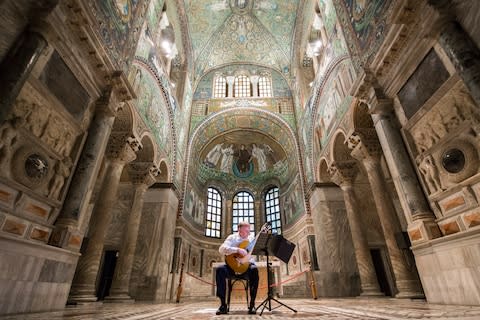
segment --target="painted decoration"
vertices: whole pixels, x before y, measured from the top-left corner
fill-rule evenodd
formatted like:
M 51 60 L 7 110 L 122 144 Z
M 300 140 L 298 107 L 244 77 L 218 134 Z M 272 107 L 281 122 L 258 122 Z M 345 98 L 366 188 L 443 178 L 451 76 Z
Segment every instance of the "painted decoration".
M 143 14 L 145 11 L 145 1 L 141 0 L 111 0 L 97 1 L 89 0 L 87 3 L 90 11 L 96 22 L 100 37 L 112 58 L 112 63 L 125 72 L 128 72 L 130 66 L 134 56 L 136 44 L 140 33 L 139 31 L 143 23 Z
M 377 51 L 382 42 L 387 31 L 387 17 L 391 14 L 388 12 L 391 8 L 392 0 L 374 0 L 370 1 L 360 0 L 339 0 L 336 7 L 339 16 L 339 20 L 342 25 L 347 40 L 354 64 L 356 68 L 368 63 L 366 58 L 373 59 L 373 53 Z
M 207 71 L 224 64 L 250 61 L 274 68 L 280 72 L 287 74 L 290 72 L 290 55 L 292 50 L 291 46 L 298 4 L 298 0 L 283 1 L 279 0 L 268 0 L 246 1 L 240 6 L 233 0 L 186 0 L 185 5 L 187 16 L 189 32 L 191 38 L 196 68 L 195 73 L 196 79 Z
M 164 151 L 166 154 L 170 154 L 172 150 L 171 141 L 172 143 L 171 127 L 169 121 L 170 118 L 167 105 L 157 82 L 151 71 L 145 68 L 135 65 L 134 71 L 131 73 L 135 74 L 138 84 L 138 89 L 136 103 L 137 109 L 143 120 L 146 124 L 153 134 L 160 149 Z

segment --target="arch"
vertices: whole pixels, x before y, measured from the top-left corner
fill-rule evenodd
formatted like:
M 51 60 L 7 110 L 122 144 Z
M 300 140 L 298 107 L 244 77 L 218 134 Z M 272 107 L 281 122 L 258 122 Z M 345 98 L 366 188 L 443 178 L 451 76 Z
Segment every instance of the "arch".
M 328 174 L 328 169 L 329 165 L 326 159 L 325 158 L 321 158 L 323 159 L 320 159 L 317 174 L 318 174 L 317 179 L 318 181 L 323 182 L 331 182 L 331 178 L 329 172 Z
M 151 162 L 153 165 L 155 158 L 155 145 L 153 142 L 152 138 L 148 135 L 144 135 L 141 139 L 141 144 L 142 148 L 136 153 L 137 155 L 135 161 L 136 162 Z
M 201 123 L 197 127 L 193 132 L 188 145 L 185 170 L 183 182 L 182 199 L 185 199 L 189 176 L 192 166 L 194 155 L 200 154 L 201 148 L 207 146 L 218 134 L 227 132 L 230 130 L 256 130 L 266 135 L 281 145 L 287 150 L 294 150 L 294 157 L 288 159 L 291 168 L 298 168 L 298 172 L 302 172 L 302 168 L 300 152 L 300 148 L 294 131 L 286 121 L 278 115 L 269 111 L 253 107 L 243 107 L 239 108 L 226 109 L 209 116 Z M 304 195 L 305 189 L 304 175 L 301 174 L 301 190 Z M 309 210 L 303 196 L 303 203 L 306 213 Z M 240 119 L 238 122 L 230 120 L 236 117 Z M 180 212 L 184 211 L 182 206 Z
M 220 65 L 210 70 L 197 79 L 192 87 L 192 91 L 194 96 L 198 95 L 197 91 L 200 89 L 200 85 L 204 79 L 210 77 L 214 78 L 216 74 L 228 74 L 229 72 L 228 68 L 233 68 L 238 67 L 232 75 L 245 74 L 249 75 L 246 69 L 240 69 L 246 66 L 251 66 L 257 68 L 257 74 L 261 75 L 269 73 L 272 80 L 272 89 L 273 87 L 273 78 L 277 77 L 281 78 L 292 96 L 292 86 L 290 80 L 286 76 L 286 75 L 278 70 L 274 69 L 270 66 L 260 64 L 248 63 L 229 63 Z M 210 87 L 213 82 L 208 82 L 210 83 Z
M 331 152 L 332 160 L 336 162 L 337 161 L 347 161 L 354 160 L 351 156 L 347 145 L 346 144 L 346 137 L 345 133 L 341 130 L 337 130 L 333 138 L 333 142 L 331 145 Z
M 134 118 L 133 113 L 132 107 L 130 104 L 126 103 L 118 109 L 115 118 L 112 128 L 112 133 L 124 133 L 130 135 L 133 131 Z
M 319 135 L 315 133 L 316 126 L 314 125 L 319 121 L 318 116 L 318 110 L 321 98 L 325 87 L 328 81 L 335 70 L 340 67 L 345 63 L 352 60 L 348 55 L 341 55 L 332 60 L 326 69 L 325 73 L 320 79 L 315 82 L 319 83 L 317 84 L 314 92 L 309 100 L 312 107 L 311 112 L 312 117 L 312 121 L 309 125 L 308 130 L 310 139 L 307 146 L 305 146 L 307 154 L 310 156 L 311 166 L 313 169 L 315 166 L 316 160 L 314 156 L 314 152 L 315 139 Z
M 163 158 L 160 162 L 159 166 L 160 172 L 158 176 L 159 182 L 170 182 L 171 180 L 170 171 L 168 167 L 167 161 L 164 159 Z
M 169 137 L 168 141 L 172 156 L 172 172 L 170 176 L 174 176 L 176 168 L 177 156 L 176 147 L 177 149 L 177 140 L 176 133 L 174 125 L 174 111 L 176 108 L 174 95 L 170 91 L 169 82 L 168 78 L 159 76 L 154 66 L 152 66 L 150 62 L 144 58 L 139 56 L 135 56 L 135 58 L 131 64 L 143 70 L 155 79 L 156 84 L 159 89 L 160 95 L 164 103 L 167 107 L 167 118 L 169 129 Z
M 374 124 L 371 115 L 370 116 L 368 105 L 363 102 L 359 101 L 358 100 L 356 104 L 354 107 L 352 114 L 353 122 L 353 126 L 354 130 L 361 128 L 374 128 Z

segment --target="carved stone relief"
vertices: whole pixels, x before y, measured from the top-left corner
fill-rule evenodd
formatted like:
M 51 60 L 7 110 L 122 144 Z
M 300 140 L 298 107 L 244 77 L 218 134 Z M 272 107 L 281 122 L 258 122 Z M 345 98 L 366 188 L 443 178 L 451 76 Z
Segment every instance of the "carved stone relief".
M 18 99 L 14 108 L 14 116 L 25 120 L 21 123 L 24 128 L 42 141 L 51 150 L 57 154 L 60 159 L 68 156 L 72 153 L 72 148 L 78 135 L 77 130 L 66 120 L 46 106 L 23 99 Z
M 458 84 L 449 92 L 423 117 L 412 127 L 410 131 L 415 143 L 417 156 L 426 152 L 443 139 L 460 127 L 468 120 L 471 125 L 479 121 L 479 113 L 473 100 L 462 84 Z

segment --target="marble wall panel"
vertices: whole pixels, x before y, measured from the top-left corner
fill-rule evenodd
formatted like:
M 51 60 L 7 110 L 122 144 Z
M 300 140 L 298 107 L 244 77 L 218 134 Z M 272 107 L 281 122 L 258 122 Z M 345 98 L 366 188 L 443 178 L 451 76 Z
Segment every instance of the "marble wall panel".
M 428 245 L 413 249 L 419 273 L 427 300 L 431 303 L 477 305 L 480 303 L 480 279 L 478 276 L 480 261 L 480 233 L 476 230 L 472 230 L 442 238 L 433 241 Z
M 71 282 L 73 277 L 79 255 L 64 250 L 38 243 L 30 243 L 0 236 L 0 302 L 0 314 L 30 312 L 64 308 L 67 300 Z

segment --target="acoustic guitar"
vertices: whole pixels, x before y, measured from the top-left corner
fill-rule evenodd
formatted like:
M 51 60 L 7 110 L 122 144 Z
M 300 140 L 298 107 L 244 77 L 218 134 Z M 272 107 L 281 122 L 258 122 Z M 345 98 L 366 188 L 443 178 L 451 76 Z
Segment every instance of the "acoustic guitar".
M 245 240 L 238 245 L 238 248 L 244 249 L 249 253 L 243 257 L 239 253 L 235 253 L 225 256 L 225 261 L 228 266 L 237 274 L 241 274 L 245 273 L 248 269 L 250 264 L 251 252 L 261 232 L 269 232 L 270 228 L 269 223 L 265 223 L 262 227 L 259 233 L 258 233 L 253 241 L 249 242 L 249 240 Z

